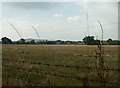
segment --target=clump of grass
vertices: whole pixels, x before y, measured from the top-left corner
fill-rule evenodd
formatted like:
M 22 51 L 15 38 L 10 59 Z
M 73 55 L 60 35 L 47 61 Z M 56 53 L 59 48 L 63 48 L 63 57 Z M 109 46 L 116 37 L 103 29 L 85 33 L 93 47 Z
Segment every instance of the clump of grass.
M 82 79 L 83 83 L 83 87 L 88 88 L 90 86 L 88 80 L 88 75 L 83 75 Z
M 51 86 L 49 78 L 46 78 L 41 84 L 41 86 L 46 86 L 50 87 Z

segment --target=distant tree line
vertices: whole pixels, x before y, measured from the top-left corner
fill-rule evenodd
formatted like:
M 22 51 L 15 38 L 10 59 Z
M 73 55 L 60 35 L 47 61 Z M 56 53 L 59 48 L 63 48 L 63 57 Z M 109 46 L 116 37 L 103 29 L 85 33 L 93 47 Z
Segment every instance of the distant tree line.
M 95 45 L 100 44 L 100 40 L 96 40 L 95 41 L 94 36 L 87 36 L 83 38 L 83 43 L 87 45 Z M 103 45 L 120 45 L 120 41 L 118 40 L 113 40 L 110 38 L 107 40 L 105 40 L 101 41 Z
M 83 39 L 83 41 L 61 41 L 63 40 L 49 41 L 48 40 L 38 41 L 36 42 L 34 39 L 30 41 L 29 42 L 24 39 L 23 38 L 17 41 L 13 41 L 10 39 L 6 37 L 4 37 L 0 40 L 2 40 L 2 44 L 74 44 L 87 45 L 95 45 L 100 44 L 100 40 L 96 40 L 95 41 L 94 36 L 85 36 Z M 109 39 L 105 41 L 104 39 L 103 44 L 105 45 L 120 45 L 120 41 L 118 40 L 112 40 L 110 37 Z

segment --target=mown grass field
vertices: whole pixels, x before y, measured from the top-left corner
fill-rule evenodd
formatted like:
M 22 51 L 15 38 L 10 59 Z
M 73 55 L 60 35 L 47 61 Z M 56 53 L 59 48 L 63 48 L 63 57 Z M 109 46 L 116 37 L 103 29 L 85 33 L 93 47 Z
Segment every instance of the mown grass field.
M 73 45 L 3 45 L 2 48 L 2 82 L 3 86 L 83 86 L 86 82 L 90 86 L 94 86 L 101 85 L 99 81 L 99 77 L 98 77 L 96 69 L 89 69 L 91 68 L 95 68 L 95 62 L 96 58 L 95 57 L 95 53 L 94 53 L 98 46 Z M 106 45 L 105 47 L 104 45 L 105 54 L 104 58 L 105 60 L 108 65 L 109 69 L 117 69 L 118 67 L 118 46 L 110 46 Z M 111 83 L 106 83 L 106 85 L 113 86 L 114 84 L 115 86 L 118 79 L 118 71 L 112 70 L 108 70 L 109 76 L 106 81 Z M 89 81 L 84 80 L 86 77 Z M 79 78 L 84 78 L 82 79 Z

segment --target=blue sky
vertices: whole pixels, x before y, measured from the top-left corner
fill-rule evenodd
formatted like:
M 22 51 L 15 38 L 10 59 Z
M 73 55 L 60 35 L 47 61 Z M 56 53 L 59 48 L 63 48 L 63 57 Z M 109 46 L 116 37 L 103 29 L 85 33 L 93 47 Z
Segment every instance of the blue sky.
M 99 40 L 101 37 L 101 32 L 100 27 L 97 21 L 98 20 L 103 24 L 104 32 L 104 39 L 112 38 L 113 39 L 118 39 L 118 7 L 117 2 L 71 2 L 3 2 L 1 8 L 2 6 L 2 11 L 1 9 L 2 15 L 1 19 L 2 25 L 2 35 L 0 35 L 0 37 L 5 36 L 6 36 L 12 39 L 12 40 L 16 40 L 20 39 L 20 38 L 16 32 L 8 23 L 8 21 L 12 23 L 15 27 L 19 28 L 20 33 L 21 33 L 23 38 L 38 38 L 35 32 L 32 28 L 31 25 L 35 25 L 34 26 L 37 30 L 39 34 L 41 39 L 58 40 L 56 39 L 67 40 L 82 40 L 85 35 L 88 35 L 87 28 L 86 9 L 87 8 L 89 20 L 89 34 L 91 35 L 98 36 Z

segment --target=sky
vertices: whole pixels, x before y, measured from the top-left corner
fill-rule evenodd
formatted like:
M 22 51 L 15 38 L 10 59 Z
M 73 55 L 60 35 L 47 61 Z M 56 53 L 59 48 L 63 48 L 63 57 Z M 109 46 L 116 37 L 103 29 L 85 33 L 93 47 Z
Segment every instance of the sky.
M 104 33 L 104 39 L 112 38 L 113 39 L 118 39 L 118 3 L 116 2 L 1 2 L 0 5 L 1 11 L 0 22 L 2 26 L 0 37 L 1 38 L 5 36 L 13 40 L 17 40 L 21 38 L 20 37 L 17 33 L 9 23 L 9 22 L 13 24 L 17 29 L 20 33 L 23 38 L 33 38 L 37 39 L 38 38 L 36 33 L 34 29 L 33 30 L 32 25 L 35 27 L 38 32 L 41 39 L 56 40 L 67 40 L 80 41 L 87 35 L 91 35 L 95 36 L 95 38 L 101 39 L 101 31 L 99 23 L 98 25 L 98 20 L 100 21 L 103 27 Z M 87 19 L 87 12 L 88 14 L 88 20 Z M 87 22 L 88 22 L 88 26 L 87 27 Z M 88 30 L 89 27 L 89 32 Z

